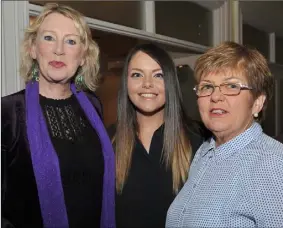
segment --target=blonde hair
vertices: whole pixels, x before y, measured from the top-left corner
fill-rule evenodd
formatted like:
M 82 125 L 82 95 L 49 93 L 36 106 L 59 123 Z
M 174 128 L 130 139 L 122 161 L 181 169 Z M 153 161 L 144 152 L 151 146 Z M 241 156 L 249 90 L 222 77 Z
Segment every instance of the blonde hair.
M 68 6 L 62 5 L 55 3 L 50 3 L 45 5 L 43 10 L 40 14 L 35 20 L 26 30 L 24 35 L 24 39 L 21 45 L 20 62 L 21 60 L 20 69 L 20 74 L 24 79 L 26 83 L 32 79 L 32 66 L 34 61 L 30 55 L 30 51 L 33 43 L 34 43 L 37 36 L 38 31 L 45 18 L 49 15 L 53 13 L 58 13 L 64 16 L 73 20 L 76 28 L 78 29 L 82 42 L 84 46 L 84 56 L 85 62 L 83 66 L 78 69 L 77 73 L 82 76 L 84 80 L 84 85 L 79 89 L 88 89 L 93 91 L 97 88 L 99 81 L 99 48 L 96 42 L 92 38 L 90 29 L 85 20 L 83 15 L 79 12 L 75 10 Z
M 259 122 L 263 120 L 268 101 L 272 98 L 274 78 L 273 77 L 268 66 L 267 60 L 265 58 L 260 52 L 255 49 L 238 44 L 234 42 L 225 42 L 221 44 L 208 50 L 208 51 L 198 58 L 195 65 L 194 72 L 197 83 L 199 83 L 202 77 L 212 72 L 214 73 L 225 72 L 230 72 L 238 74 L 241 74 L 246 77 L 249 85 L 253 88 L 251 92 L 254 98 L 255 99 L 261 95 L 265 95 L 266 99 L 261 112 L 260 111 L 259 116 L 257 119 Z

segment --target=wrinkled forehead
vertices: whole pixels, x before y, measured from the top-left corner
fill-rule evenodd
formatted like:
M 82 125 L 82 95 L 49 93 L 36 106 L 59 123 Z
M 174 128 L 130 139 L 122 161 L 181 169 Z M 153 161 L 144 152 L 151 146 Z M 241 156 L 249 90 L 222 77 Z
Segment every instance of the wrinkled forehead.
M 247 82 L 247 75 L 246 70 L 242 67 L 224 67 L 222 68 L 214 69 L 203 73 L 200 78 L 199 82 L 204 81 L 202 80 L 216 81 L 220 83 L 229 80 L 236 80 L 243 83 Z
M 79 19 L 72 15 L 65 14 L 57 12 L 52 12 L 45 17 L 39 27 L 38 30 L 40 32 L 46 29 L 48 30 L 57 29 L 55 28 L 62 30 L 60 31 L 65 31 L 69 33 L 77 35 L 82 39 L 84 38 L 84 30 L 81 24 Z

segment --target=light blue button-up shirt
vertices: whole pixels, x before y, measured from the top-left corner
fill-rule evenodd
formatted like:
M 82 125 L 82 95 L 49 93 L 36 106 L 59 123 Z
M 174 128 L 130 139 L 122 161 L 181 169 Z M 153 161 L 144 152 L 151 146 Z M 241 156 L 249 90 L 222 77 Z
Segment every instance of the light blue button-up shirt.
M 277 227 L 283 228 L 283 144 L 282 144 L 263 133 L 261 127 L 258 123 L 254 123 L 251 127 L 244 132 L 228 142 L 216 148 L 214 138 L 208 141 L 203 143 L 197 152 L 191 166 L 188 180 L 169 208 L 166 221 L 166 227 L 170 228 L 181 227 L 191 228 L 202 227 L 240 227 L 257 227 L 272 228 Z

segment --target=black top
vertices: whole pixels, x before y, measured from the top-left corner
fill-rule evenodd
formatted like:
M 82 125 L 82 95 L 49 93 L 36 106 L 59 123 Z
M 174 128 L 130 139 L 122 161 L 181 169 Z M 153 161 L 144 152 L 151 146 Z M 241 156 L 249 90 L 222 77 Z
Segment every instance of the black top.
M 100 227 L 100 221 L 102 202 L 102 193 L 104 166 L 102 150 L 99 138 L 96 132 L 91 126 L 74 95 L 69 98 L 62 100 L 53 100 L 40 96 L 40 102 L 47 124 L 50 137 L 59 159 L 62 182 L 67 213 L 70 227 L 82 228 L 85 227 Z M 43 226 L 34 174 L 32 168 L 31 158 L 29 152 L 23 151 L 14 157 L 12 162 L 9 162 L 9 153 L 4 161 L 5 173 L 5 200 L 2 199 L 2 216 L 7 221 L 17 227 L 41 227 Z
M 166 170 L 165 164 L 161 162 L 161 154 L 163 146 L 163 131 L 164 129 L 163 124 L 153 135 L 150 147 L 149 154 L 145 149 L 139 139 L 136 136 L 136 142 L 133 153 L 132 163 L 127 181 L 123 189 L 122 195 L 116 194 L 116 215 L 117 227 L 122 228 L 164 228 L 165 224 L 167 211 L 170 205 L 176 196 L 173 192 L 172 173 L 171 169 Z M 202 142 L 202 139 L 199 135 L 189 131 L 188 136 L 191 142 L 193 154 L 194 154 Z

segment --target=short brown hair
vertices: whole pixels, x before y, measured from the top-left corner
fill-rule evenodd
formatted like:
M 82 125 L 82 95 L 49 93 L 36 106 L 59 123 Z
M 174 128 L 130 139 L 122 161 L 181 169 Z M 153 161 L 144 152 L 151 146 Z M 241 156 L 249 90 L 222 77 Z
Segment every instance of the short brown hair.
M 225 42 L 210 49 L 205 53 L 198 58 L 195 65 L 194 70 L 195 78 L 198 84 L 202 77 L 212 72 L 217 73 L 225 71 L 231 72 L 241 73 L 246 77 L 249 84 L 252 88 L 251 92 L 254 98 L 255 99 L 263 94 L 266 95 L 266 99 L 262 109 L 257 120 L 259 122 L 263 120 L 268 101 L 272 98 L 273 91 L 273 87 L 274 79 L 268 66 L 267 60 L 260 52 L 253 48 L 238 44 L 234 42 Z
M 21 45 L 21 56 L 20 73 L 26 82 L 30 81 L 32 77 L 31 72 L 33 61 L 34 61 L 30 55 L 30 49 L 32 45 L 36 38 L 39 28 L 47 16 L 52 13 L 58 13 L 73 20 L 75 25 L 79 32 L 81 37 L 82 42 L 84 46 L 84 55 L 85 63 L 79 70 L 78 74 L 82 75 L 84 79 L 84 85 L 82 89 L 88 89 L 93 91 L 97 88 L 99 81 L 99 48 L 96 42 L 92 38 L 91 32 L 89 27 L 86 22 L 83 15 L 79 12 L 68 6 L 60 5 L 56 3 L 49 3 L 44 6 L 43 10 L 37 17 L 33 23 L 27 28 L 25 32 L 24 39 Z

